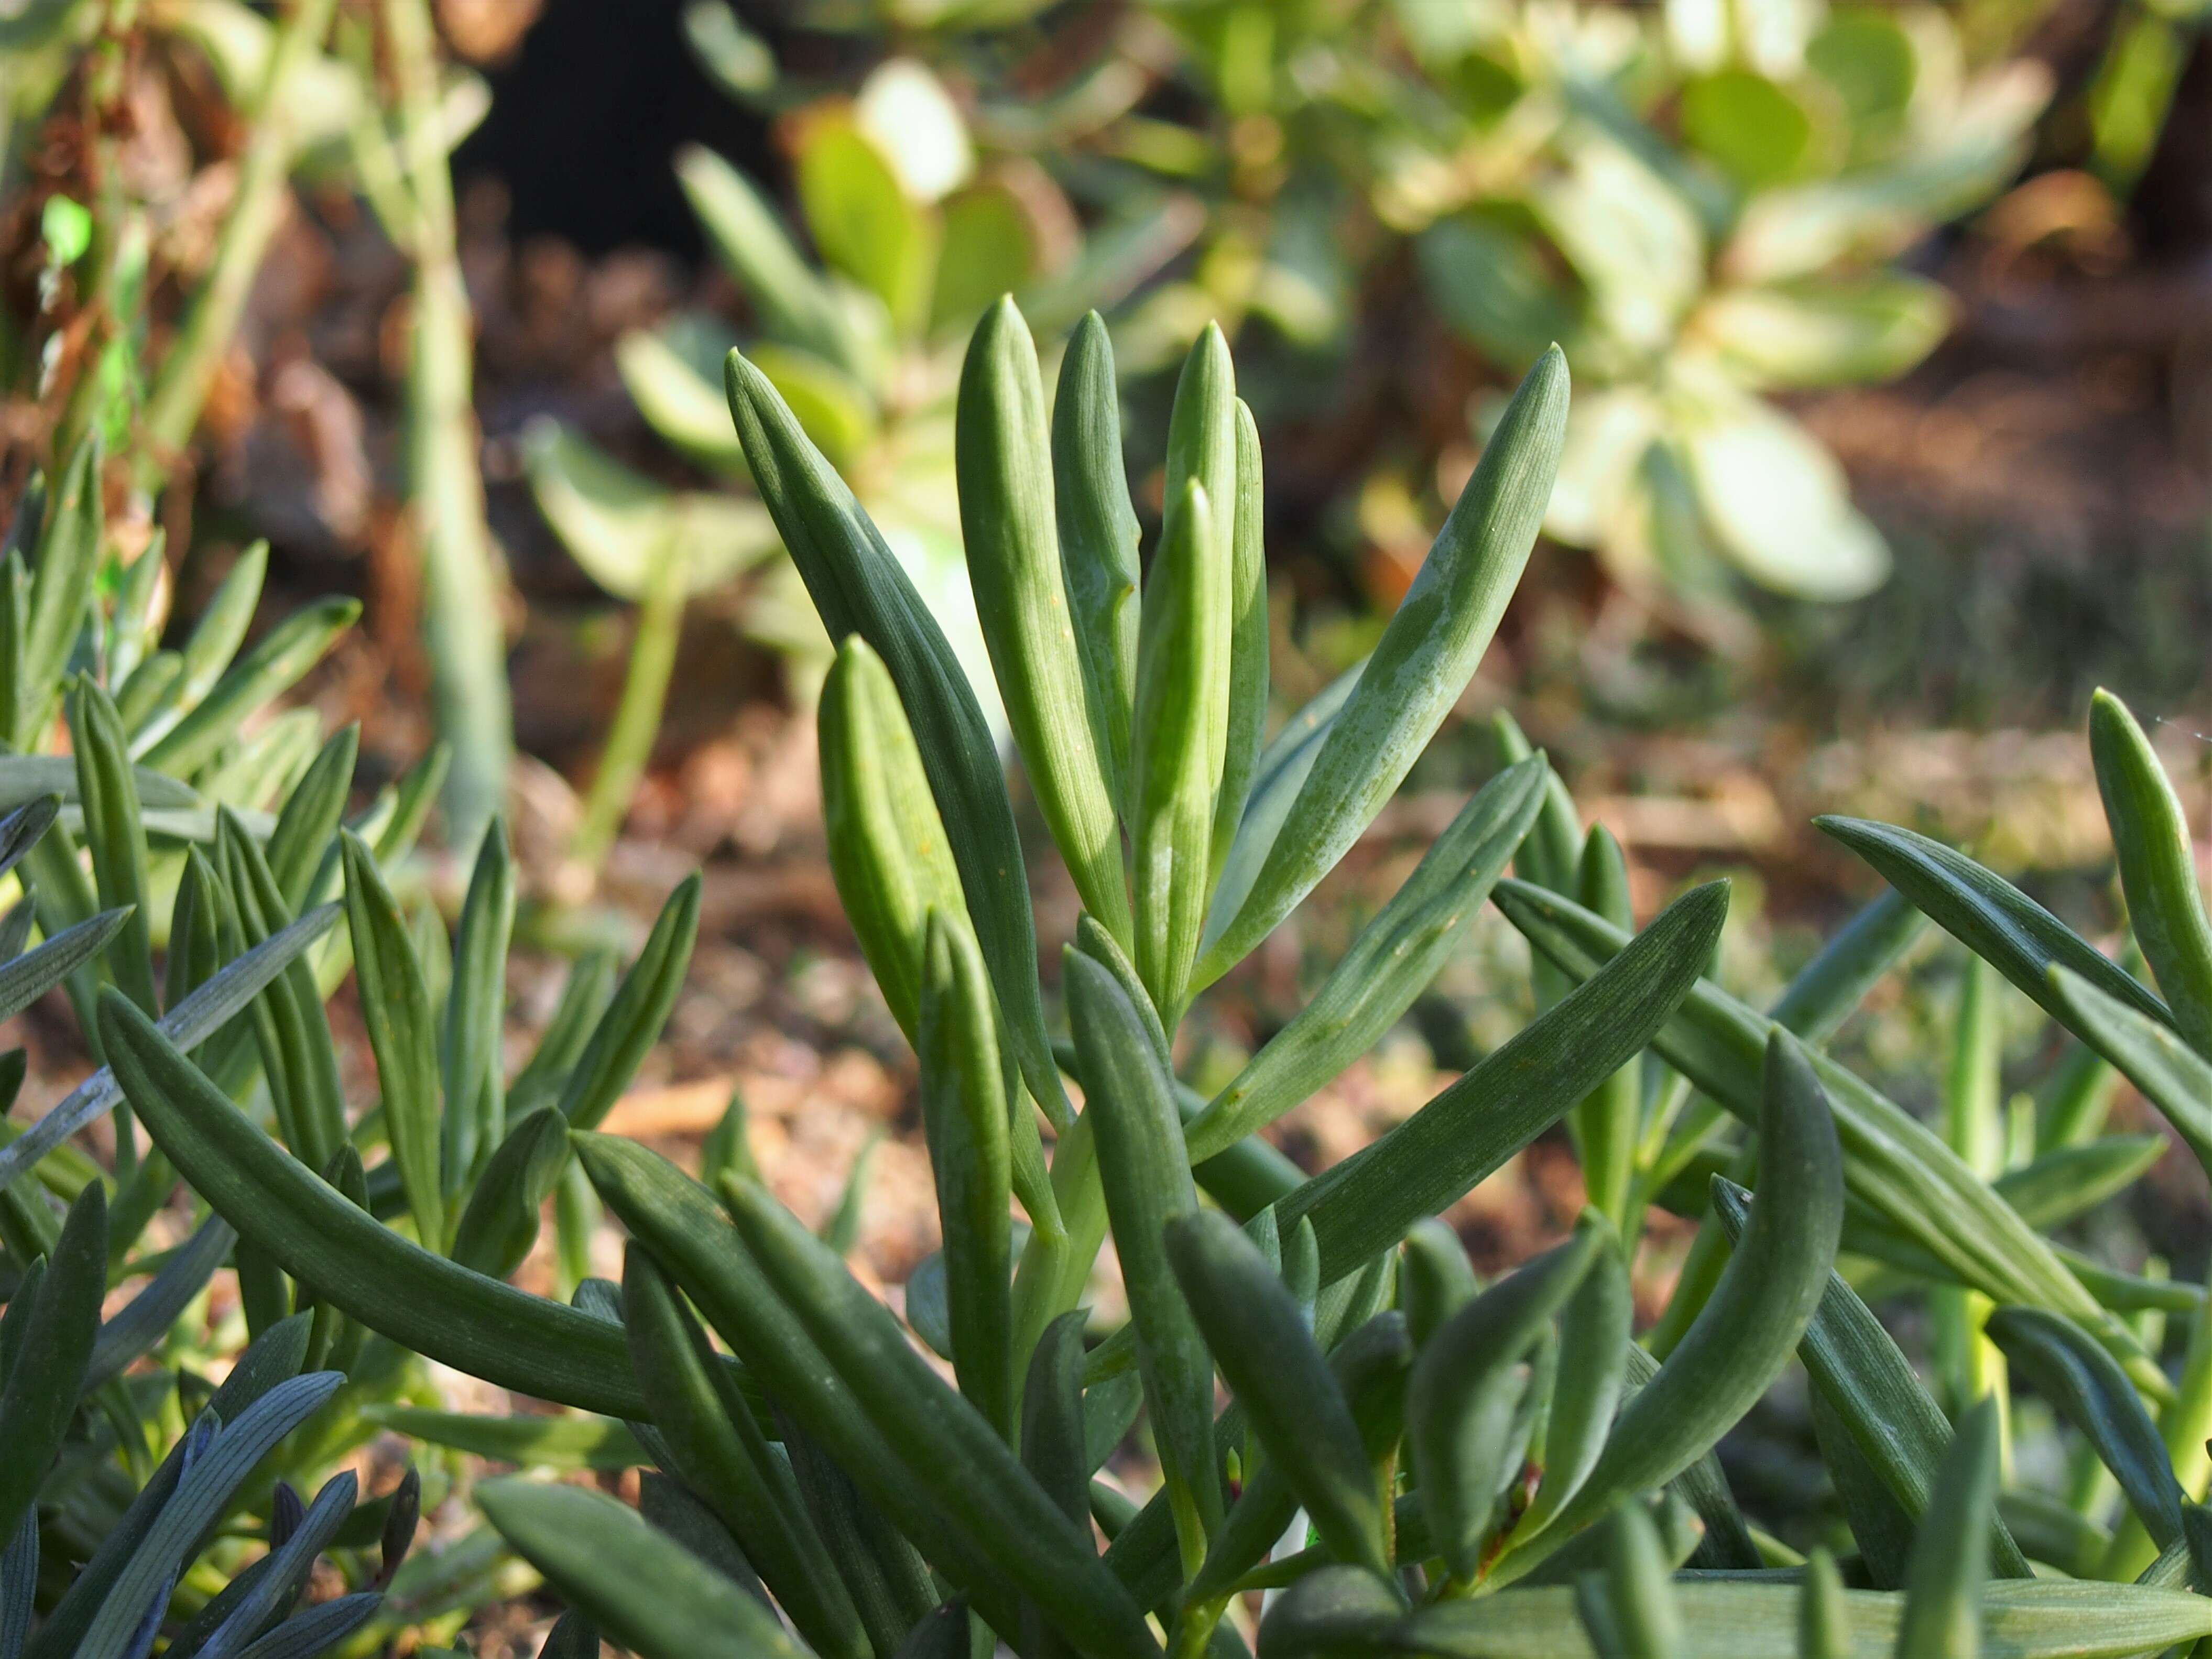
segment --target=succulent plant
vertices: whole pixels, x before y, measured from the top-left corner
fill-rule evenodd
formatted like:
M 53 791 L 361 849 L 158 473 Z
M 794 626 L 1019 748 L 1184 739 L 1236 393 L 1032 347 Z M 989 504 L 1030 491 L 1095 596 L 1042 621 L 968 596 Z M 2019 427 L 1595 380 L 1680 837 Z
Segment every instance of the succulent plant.
M 2089 1108 L 2016 1171 L 1984 1157 L 1988 1052 L 1967 1018 L 1951 1114 L 1931 1129 L 1823 1051 L 1826 1039 L 1929 915 L 2069 1024 L 2201 1141 L 2207 931 L 2179 805 L 2125 712 L 2100 701 L 2093 734 L 2136 928 L 2164 1001 L 1990 872 L 1904 830 L 1830 823 L 1895 884 L 1763 1015 L 1711 979 L 1727 889 L 1697 886 L 1632 932 L 1617 854 L 1536 755 L 1508 756 L 1297 1018 L 1209 1100 L 1177 1079 L 1174 1037 L 1194 1002 L 1296 908 L 1370 823 L 1460 697 L 1530 553 L 1567 420 L 1565 361 L 1547 356 L 1521 388 L 1415 585 L 1367 662 L 1269 737 L 1259 592 L 1260 453 L 1219 334 L 1203 335 L 1183 369 L 1169 439 L 1167 520 L 1145 571 L 1121 465 L 1111 349 L 1094 318 L 1070 342 L 1049 415 L 1028 329 L 1006 301 L 977 327 L 963 371 L 956 452 L 977 613 L 1031 793 L 1085 907 L 1059 975 L 1072 1042 L 1052 1036 L 1013 806 L 973 689 L 897 562 L 763 374 L 731 356 L 731 411 L 763 498 L 838 647 L 820 714 L 825 817 L 840 896 L 892 1013 L 914 1042 L 945 1243 L 893 1311 L 754 1179 L 732 1131 L 700 1180 L 597 1125 L 665 1016 L 690 943 L 682 892 L 587 1040 L 561 1039 L 567 1080 L 508 1091 L 552 1103 L 517 1121 L 483 1170 L 554 1170 L 568 1159 L 630 1235 L 622 1285 L 581 1279 L 567 1306 L 501 1282 L 513 1255 L 464 1249 L 447 1186 L 484 1095 L 433 1052 L 420 962 L 357 854 L 345 860 L 351 939 L 386 1097 L 380 1200 L 340 1154 L 333 1182 L 273 1139 L 124 991 L 100 993 L 100 1034 L 121 1089 L 175 1169 L 317 1306 L 442 1363 L 586 1414 L 565 1419 L 382 1414 L 419 1436 L 561 1468 L 652 1465 L 637 1512 L 605 1496 L 518 1477 L 478 1488 L 490 1524 L 570 1600 L 560 1651 L 605 1635 L 644 1654 L 959 1652 L 983 1632 L 1023 1654 L 2135 1654 L 2212 1635 L 2198 1462 L 2212 1365 L 2166 1372 L 2135 1280 L 2045 1236 L 2114 1183 Z M 1373 1145 L 1310 1178 L 1258 1133 L 1334 1078 L 1407 1010 L 1486 899 L 1528 936 L 1541 959 L 1536 1018 Z M 1804 1555 L 1746 1518 L 1716 1449 L 1796 1360 L 1850 1553 Z M 1583 1150 L 1592 1200 L 1568 1242 L 1485 1287 L 1438 1213 L 1563 1118 Z M 2011 1402 L 2033 1395 L 2124 1498 L 2131 1520 L 2107 1533 L 2095 1482 L 2075 1508 L 2002 1475 Z M 1658 1327 L 1634 1340 L 1628 1272 L 1653 1204 L 1703 1217 L 1700 1242 Z M 1922 1286 L 1960 1353 L 1931 1395 L 1868 1301 Z M 1094 1329 L 1089 1285 L 1110 1236 L 1129 1317 Z M 1159 1470 L 1141 1503 L 1124 1486 L 1133 1461 Z

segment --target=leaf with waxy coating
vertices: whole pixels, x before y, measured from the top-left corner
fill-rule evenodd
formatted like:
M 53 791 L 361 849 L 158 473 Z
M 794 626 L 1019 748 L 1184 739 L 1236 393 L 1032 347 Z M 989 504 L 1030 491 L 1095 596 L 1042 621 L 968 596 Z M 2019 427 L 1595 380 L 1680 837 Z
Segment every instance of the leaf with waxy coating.
M 1551 490 L 1565 432 L 1569 380 L 1564 356 L 1554 348 L 1530 371 L 1493 433 L 1480 461 L 1327 737 L 1238 913 L 1209 946 L 1194 979 L 1202 988 L 1248 953 L 1305 896 L 1373 820 L 1463 690 L 1487 646 L 1526 563 Z
M 1006 1097 L 994 1005 L 979 951 L 963 921 L 932 910 L 927 916 L 918 1033 L 924 1121 L 943 1232 L 951 1354 L 962 1393 L 1011 1439 L 1016 1431 L 1015 1358 L 1012 1340 L 1012 1164 Z
M 1379 914 L 1364 927 L 1305 1009 L 1265 1044 L 1187 1130 L 1191 1156 L 1199 1161 L 1221 1152 L 1298 1104 L 1370 1048 L 1427 988 L 1527 833 L 1543 798 L 1544 762 L 1534 758 L 1509 769 L 1474 794 Z
M 1117 805 L 1122 801 L 1130 765 L 1130 726 L 1135 699 L 1139 640 L 1139 526 L 1129 498 L 1111 342 L 1103 319 L 1093 310 L 1078 325 L 1063 356 L 1052 413 L 1051 447 L 1057 534 L 1069 610 L 1085 676 L 1086 702 L 1110 796 Z
M 428 1249 L 441 1249 L 446 1242 L 440 1127 L 444 1107 L 437 1071 L 430 996 L 406 926 L 367 845 L 348 831 L 343 840 L 347 914 L 363 1019 L 368 1031 L 382 1089 L 385 1127 L 421 1242 Z
M 2200 1055 L 2212 1060 L 2212 927 L 2198 879 L 2194 843 L 2181 802 L 2143 732 L 2120 699 L 2100 689 L 2093 700 L 2089 724 L 2090 745 L 2106 817 L 2112 830 L 2133 933 L 2167 1001 L 2174 1024 Z
M 1044 401 L 1034 343 L 1020 313 L 1009 296 L 990 307 L 976 327 L 963 368 L 957 408 L 956 446 L 962 531 L 978 617 L 1009 720 L 1042 812 L 1088 911 L 1121 941 L 1132 937 L 1115 801 L 1092 720 L 1085 675 L 1063 573 Z
M 1986 1397 L 1966 1412 L 1936 1477 L 1929 1507 L 1917 1532 L 1894 1654 L 1897 1659 L 1977 1659 L 1983 1644 L 1983 1601 L 1988 1580 L 1988 1541 L 2001 1469 L 2002 1415 L 1997 1400 Z
M 2170 1395 L 2171 1385 L 2127 1328 L 2108 1317 L 2045 1240 L 1968 1170 L 1940 1137 L 1851 1072 L 1815 1049 L 1810 1055 L 1844 1144 L 1850 1191 L 1899 1233 L 1936 1258 L 1955 1279 L 1997 1300 L 2045 1306 L 2087 1322 L 2123 1360 L 2137 1385 L 2156 1399 Z M 1737 1117 L 1749 1123 L 1758 1117 L 1764 1049 L 1777 1024 L 1702 979 L 1684 995 L 1674 1015 L 1652 1038 L 1654 1049 Z M 1620 930 L 1558 896 L 1510 879 L 1499 882 L 1493 900 L 1535 947 L 1577 978 L 1585 978 L 1626 943 Z
M 726 387 L 736 426 L 757 484 L 833 641 L 857 633 L 882 657 L 909 722 L 969 898 L 971 915 L 1022 1073 L 1034 1097 L 1057 1125 L 1071 1121 L 1044 1025 L 1034 921 L 1019 840 L 994 744 L 975 694 L 942 632 L 876 528 L 842 482 L 804 434 L 767 378 L 733 351 L 726 363 Z
M 1138 1359 L 1169 1492 L 1186 1552 L 1195 1559 L 1220 1522 L 1223 1509 L 1213 1436 L 1213 1362 L 1167 1255 L 1165 1238 L 1170 1224 L 1199 1212 L 1171 1075 L 1131 999 L 1108 969 L 1072 950 L 1064 955 L 1064 980 L 1089 1103 L 1085 1115 L 1095 1136 L 1099 1177 L 1129 1297 Z
M 1870 1468 L 1908 1521 L 1917 1522 L 1928 1507 L 1936 1473 L 1953 1438 L 1951 1425 L 1923 1386 L 1907 1358 L 1856 1291 L 1832 1273 L 1797 1350 L 1814 1389 L 1826 1401 Z M 1734 1245 L 1747 1225 L 1751 1207 L 1749 1194 L 1722 1181 L 1714 1186 L 1713 1212 Z M 1990 1557 L 1994 1571 L 2003 1578 L 2027 1578 L 2032 1570 L 2000 1519 L 1995 1522 Z
M 2027 1382 L 2087 1437 L 2118 1482 L 2154 1543 L 2161 1548 L 2180 1538 L 2182 1493 L 2163 1441 L 2138 1393 L 2108 1353 L 2074 1324 L 2039 1309 L 2011 1306 L 1992 1313 L 1986 1328 L 1990 1338 L 2003 1351 L 2015 1376 Z
M 676 1541 L 658 1532 L 626 1504 L 599 1492 L 507 1477 L 479 1486 L 476 1499 L 502 1536 L 609 1635 L 647 1659 L 805 1659 L 806 1650 L 787 1636 L 774 1613 Z
M 1218 777 L 1213 765 L 1229 679 L 1226 550 L 1213 539 L 1213 513 L 1205 489 L 1194 480 L 1170 500 L 1166 526 L 1145 588 L 1128 804 L 1135 905 L 1134 963 L 1164 1024 L 1180 1020 L 1211 887 L 1211 837 Z
M 617 1328 L 471 1271 L 422 1249 L 372 1218 L 279 1148 L 126 1000 L 110 992 L 102 1000 L 102 1039 L 123 1090 L 161 1148 L 209 1205 L 322 1300 L 404 1346 L 455 1368 L 533 1395 L 626 1419 L 647 1415 Z
M 2106 994 L 2171 1027 L 2174 1018 L 2163 1002 L 2043 907 L 2000 877 L 1953 848 L 1899 826 L 1833 816 L 1815 818 L 1815 825 L 1861 857 L 1932 920 L 1990 964 L 2056 1018 L 2063 1018 L 2051 1003 L 2048 976 L 2053 964 L 2070 969 Z
M 1624 1495 L 1664 1483 L 1705 1455 L 1759 1397 L 1795 1349 L 1829 1279 L 1844 1212 L 1842 1157 L 1825 1096 L 1796 1040 L 1778 1032 L 1768 1042 L 1759 1133 L 1759 1206 L 1706 1306 L 1656 1375 L 1624 1409 L 1586 1482 L 1528 1552 L 1510 1550 L 1494 1569 L 1508 1583 Z
M 1416 1220 L 1439 1212 L 1529 1141 L 1650 1042 L 1695 981 L 1718 933 L 1727 907 L 1727 885 L 1715 882 L 1679 898 L 1596 977 L 1555 1006 L 1406 1121 L 1281 1200 L 1278 1218 L 1286 1227 L 1310 1215 L 1321 1245 L 1322 1284 L 1328 1285 L 1396 1243 Z
M 1350 1409 L 1288 1288 L 1240 1227 L 1218 1212 L 1201 1211 L 1168 1224 L 1167 1255 L 1218 1366 L 1252 1423 L 1273 1466 L 1280 1469 L 1326 1547 L 1340 1558 L 1386 1574 L 1383 1497 Z
M 1529 1263 L 1462 1308 L 1425 1343 L 1407 1388 L 1407 1437 L 1414 1481 L 1428 1522 L 1431 1548 L 1444 1558 L 1455 1577 L 1469 1578 L 1480 1565 L 1507 1482 L 1513 1425 L 1526 1385 L 1516 1385 L 1516 1370 L 1549 1331 L 1551 1324 L 1607 1244 L 1609 1231 L 1601 1223 L 1578 1228 L 1576 1238 Z

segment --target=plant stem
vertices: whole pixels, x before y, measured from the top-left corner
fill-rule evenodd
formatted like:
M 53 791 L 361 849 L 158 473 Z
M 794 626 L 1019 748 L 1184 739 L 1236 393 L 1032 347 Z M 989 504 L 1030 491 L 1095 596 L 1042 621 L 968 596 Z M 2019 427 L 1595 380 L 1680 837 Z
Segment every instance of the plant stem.
M 406 456 L 426 586 L 425 630 L 439 728 L 454 757 L 445 790 L 449 845 L 471 847 L 502 800 L 513 750 L 512 717 L 494 552 L 485 518 L 472 395 L 472 317 L 458 259 L 449 159 L 440 128 L 435 34 L 426 0 L 385 0 L 384 15 L 398 99 L 402 145 L 413 217 L 408 239 L 415 265 Z
M 619 702 L 586 800 L 583 817 L 571 848 L 572 855 L 596 874 L 624 822 L 658 735 L 676 658 L 686 599 L 682 551 L 672 545 L 663 549 L 639 611 L 629 662 Z
M 145 441 L 135 460 L 134 484 L 149 493 L 165 480 L 171 458 L 190 441 L 216 372 L 234 337 L 255 278 L 284 214 L 296 143 L 283 112 L 289 87 L 329 29 L 336 0 L 298 0 L 275 34 L 260 83 L 242 117 L 250 136 L 239 160 L 235 198 L 219 236 L 213 261 L 189 307 L 147 398 L 143 420 Z

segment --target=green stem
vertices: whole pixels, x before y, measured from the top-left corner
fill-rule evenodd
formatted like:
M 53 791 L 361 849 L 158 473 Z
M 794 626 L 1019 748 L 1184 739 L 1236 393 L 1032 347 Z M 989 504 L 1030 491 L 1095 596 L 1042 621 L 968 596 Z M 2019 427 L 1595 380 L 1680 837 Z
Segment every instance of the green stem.
M 289 90 L 330 27 L 336 0 L 298 0 L 273 39 L 260 84 L 241 117 L 250 136 L 239 160 L 235 199 L 220 233 L 212 264 L 186 311 L 175 341 L 161 364 L 143 411 L 145 441 L 136 459 L 134 483 L 150 493 L 167 478 L 171 458 L 190 441 L 222 361 L 235 337 L 251 289 L 286 210 L 289 174 L 297 150 L 295 136 L 283 115 Z
M 672 545 L 663 550 L 639 611 L 630 659 L 620 700 L 586 803 L 583 817 L 571 848 L 573 856 L 596 873 L 623 823 L 658 736 L 676 659 L 686 599 L 682 552 Z
M 472 846 L 503 799 L 513 750 L 512 717 L 494 552 L 485 517 L 472 394 L 472 317 L 457 256 L 450 163 L 441 131 L 434 34 L 427 0 L 386 0 L 384 13 L 398 97 L 402 143 L 413 217 L 409 237 L 415 268 L 406 459 L 425 576 L 425 629 L 439 727 L 453 754 L 445 793 L 449 844 Z

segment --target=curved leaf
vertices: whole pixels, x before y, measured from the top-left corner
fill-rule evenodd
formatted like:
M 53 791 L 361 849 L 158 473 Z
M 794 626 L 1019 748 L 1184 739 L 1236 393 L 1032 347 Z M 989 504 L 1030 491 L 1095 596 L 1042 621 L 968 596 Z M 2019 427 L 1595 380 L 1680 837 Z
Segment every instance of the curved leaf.
M 1038 978 L 1035 925 L 1018 832 L 982 708 L 944 635 L 884 539 L 843 483 L 799 431 L 781 398 L 761 373 L 733 351 L 726 363 L 726 387 L 735 422 L 757 483 L 833 641 L 858 632 L 884 659 L 911 726 L 966 889 L 975 929 L 1016 1054 L 1032 1096 L 1058 1125 L 1071 1120 L 1046 1033 Z
M 1543 356 L 1516 392 L 1427 558 L 1322 745 L 1284 824 L 1239 910 L 1206 951 L 1193 980 L 1201 988 L 1247 954 L 1311 890 L 1373 820 L 1463 690 L 1487 646 L 1527 561 L 1550 492 L 1564 437 L 1569 380 L 1565 357 L 1555 347 Z
M 1728 908 L 1726 884 L 1715 882 L 1688 893 L 1671 905 L 1601 972 L 1559 1003 L 1403 1123 L 1279 1202 L 1279 1220 L 1286 1229 L 1310 1215 L 1320 1242 L 1324 1285 L 1352 1271 L 1397 1242 L 1417 1219 L 1439 1212 L 1531 1140 L 1589 1090 L 1637 1054 L 1668 1018 L 1706 961 Z
M 1842 1154 L 1820 1086 L 1796 1040 L 1778 1032 L 1769 1041 L 1759 1131 L 1759 1201 L 1749 1226 L 1705 1307 L 1654 1378 L 1626 1406 L 1588 1481 L 1527 1551 L 1510 1550 L 1493 1570 L 1508 1583 L 1625 1494 L 1663 1484 L 1704 1455 L 1762 1395 L 1798 1344 L 1830 1276 L 1843 1215 Z
M 574 1486 L 544 1485 L 508 1476 L 478 1486 L 476 1500 L 500 1534 L 599 1628 L 647 1659 L 805 1659 L 806 1650 L 787 1636 L 775 1615 L 739 1587 L 614 1498 Z
M 1379 914 L 1364 928 L 1308 1006 L 1263 1047 L 1186 1130 L 1191 1157 L 1199 1161 L 1219 1152 L 1300 1103 L 1370 1048 L 1429 985 L 1527 833 L 1544 798 L 1545 764 L 1534 758 L 1507 769 L 1473 796 Z

